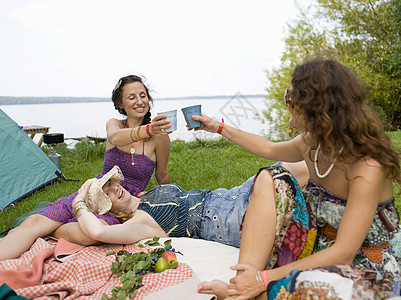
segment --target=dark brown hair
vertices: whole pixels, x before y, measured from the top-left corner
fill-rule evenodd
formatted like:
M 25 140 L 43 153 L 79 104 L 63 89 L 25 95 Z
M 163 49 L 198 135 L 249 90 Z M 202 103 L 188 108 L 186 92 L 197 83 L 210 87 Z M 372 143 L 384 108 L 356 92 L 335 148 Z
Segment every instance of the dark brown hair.
M 121 109 L 122 101 L 122 88 L 127 84 L 135 82 L 140 82 L 144 87 L 148 98 L 150 103 L 153 104 L 153 98 L 150 96 L 149 91 L 147 87 L 144 83 L 142 78 L 138 76 L 134 75 L 127 75 L 129 76 L 122 77 L 118 82 L 112 93 L 112 100 L 114 104 L 115 109 L 120 113 L 125 116 L 127 115 L 126 111 L 122 108 Z M 147 124 L 151 122 L 151 115 L 150 108 L 148 112 L 147 112 L 141 125 Z
M 377 113 L 366 103 L 367 96 L 358 79 L 348 68 L 336 61 L 322 58 L 317 58 L 296 66 L 293 72 L 290 92 L 293 108 L 302 116 L 306 132 L 310 134 L 312 147 L 321 144 L 321 149 L 332 161 L 342 146 L 343 150 L 339 158 L 351 157 L 357 160 L 367 157 L 371 157 L 380 163 L 385 169 L 389 178 L 401 183 L 399 154 L 394 149 L 389 138 L 385 133 Z

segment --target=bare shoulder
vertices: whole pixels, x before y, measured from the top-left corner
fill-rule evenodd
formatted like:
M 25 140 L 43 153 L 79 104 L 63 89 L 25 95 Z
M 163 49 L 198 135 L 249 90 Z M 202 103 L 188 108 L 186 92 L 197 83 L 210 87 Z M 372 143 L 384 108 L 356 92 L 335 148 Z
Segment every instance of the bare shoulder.
M 388 178 L 387 174 L 387 170 L 376 160 L 370 157 L 366 157 L 354 163 L 351 169 L 351 183 L 355 183 L 359 188 L 365 190 L 365 192 L 373 194 L 377 193 L 378 202 L 382 203 L 392 198 L 393 196 L 393 189 L 392 180 Z
M 170 144 L 170 139 L 169 135 L 156 135 L 151 138 L 155 140 L 156 146 L 169 146 Z
M 161 145 L 170 145 L 170 139 L 168 135 L 165 136 L 161 135 L 155 135 L 151 136 L 147 142 L 148 145 L 153 145 L 151 146 L 155 149 L 159 147 Z
M 135 213 L 133 217 L 125 222 L 124 224 L 127 224 L 128 227 L 131 224 L 142 225 L 149 229 L 152 229 L 154 234 L 152 235 L 155 236 L 161 236 L 159 237 L 166 236 L 166 235 L 162 228 L 159 225 L 147 212 L 138 209 Z
M 106 122 L 106 126 L 112 125 L 122 127 L 124 122 L 123 121 L 125 120 L 120 120 L 116 118 L 111 118 Z
M 365 157 L 355 162 L 351 169 L 351 178 L 362 177 L 369 181 L 372 180 L 376 180 L 380 178 L 385 178 L 385 171 L 382 165 L 376 160 L 370 157 Z
M 135 224 L 148 223 L 150 218 L 151 219 L 153 220 L 153 218 L 151 218 L 149 214 L 148 214 L 144 211 L 138 209 L 137 211 L 136 209 L 134 216 L 126 221 L 124 224 Z
M 291 141 L 295 146 L 302 154 L 304 158 L 308 157 L 308 154 L 310 150 L 310 144 L 309 146 L 310 140 L 310 136 L 308 133 L 304 133 L 297 136 L 292 140 Z

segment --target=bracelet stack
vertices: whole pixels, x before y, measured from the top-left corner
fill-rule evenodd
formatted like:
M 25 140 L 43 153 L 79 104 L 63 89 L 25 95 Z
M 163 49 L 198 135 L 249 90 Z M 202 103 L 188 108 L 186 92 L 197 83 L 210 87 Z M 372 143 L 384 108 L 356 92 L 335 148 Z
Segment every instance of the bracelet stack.
M 133 142 L 137 142 L 142 139 L 139 136 L 139 132 L 142 127 L 143 126 L 137 126 L 133 128 L 132 127 L 130 134 L 130 136 Z M 147 140 L 146 141 L 153 135 L 150 132 L 150 124 L 147 124 L 145 127 L 148 137 L 143 140 Z
M 83 213 L 90 212 L 86 205 L 83 201 L 78 201 L 73 207 L 73 212 L 77 219 L 78 219 Z
M 260 275 L 258 270 L 256 270 L 256 279 L 259 284 L 264 285 L 264 283 Z
M 140 140 L 139 136 L 138 135 L 139 131 L 141 126 L 139 126 L 132 128 L 132 129 L 130 133 L 130 136 L 133 142 L 136 142 Z
M 256 278 L 257 282 L 267 288 L 269 283 L 268 279 L 267 278 L 267 270 L 265 270 L 261 272 L 258 270 L 256 270 Z M 262 278 L 260 274 L 260 273 L 262 273 Z

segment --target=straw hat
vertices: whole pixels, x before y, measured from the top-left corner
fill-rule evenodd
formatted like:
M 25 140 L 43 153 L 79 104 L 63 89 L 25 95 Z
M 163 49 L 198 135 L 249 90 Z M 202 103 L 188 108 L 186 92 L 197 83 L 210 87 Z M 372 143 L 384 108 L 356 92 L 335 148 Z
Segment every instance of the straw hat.
M 105 183 L 106 183 L 110 180 L 114 180 L 119 182 L 124 180 L 123 175 L 119 167 L 116 164 L 112 169 L 101 178 L 99 179 L 95 178 L 91 180 L 92 183 L 86 196 L 85 202 L 89 210 L 94 213 L 100 214 L 104 214 L 108 212 L 112 207 L 112 203 L 109 197 L 104 193 L 102 189 Z

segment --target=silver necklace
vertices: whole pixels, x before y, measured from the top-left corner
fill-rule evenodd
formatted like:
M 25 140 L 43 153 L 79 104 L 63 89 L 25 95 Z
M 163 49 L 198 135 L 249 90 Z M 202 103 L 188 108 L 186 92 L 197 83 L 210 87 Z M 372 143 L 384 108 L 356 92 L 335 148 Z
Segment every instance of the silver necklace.
M 319 142 L 317 149 L 315 153 L 314 160 L 314 165 L 317 176 L 322 179 L 328 176 L 332 170 L 336 161 L 336 157 L 334 160 L 331 165 L 330 165 L 328 169 L 324 174 L 320 174 L 317 163 L 318 153 L 320 149 L 320 144 Z M 339 152 L 339 156 L 343 150 L 343 148 L 342 146 Z

